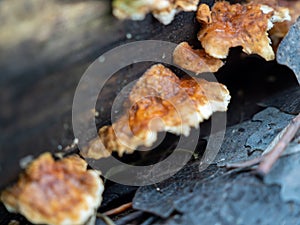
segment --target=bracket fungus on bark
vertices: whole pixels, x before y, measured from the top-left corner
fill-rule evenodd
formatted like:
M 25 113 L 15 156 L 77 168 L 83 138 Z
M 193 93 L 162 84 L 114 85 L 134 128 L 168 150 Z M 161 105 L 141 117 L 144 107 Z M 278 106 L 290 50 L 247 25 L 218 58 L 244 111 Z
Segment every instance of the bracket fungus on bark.
M 222 60 L 212 57 L 205 52 L 204 49 L 194 49 L 186 42 L 181 42 L 175 49 L 173 53 L 173 62 L 183 68 L 198 74 L 205 72 L 217 72 L 224 64 Z
M 71 224 L 85 224 L 93 220 L 96 210 L 100 206 L 102 199 L 102 194 L 104 187 L 101 179 L 96 171 L 91 170 L 87 170 L 87 163 L 77 155 L 73 155 L 59 160 L 55 160 L 50 153 L 44 153 L 35 160 L 30 163 L 26 169 L 20 176 L 17 182 L 12 186 L 5 189 L 1 194 L 1 200 L 9 212 L 18 212 L 25 216 L 30 222 L 38 224 L 64 225 Z
M 221 111 L 226 111 L 230 100 L 229 92 L 225 86 L 216 82 L 211 82 L 198 78 L 186 78 L 180 79 L 169 69 L 160 64 L 157 64 L 148 69 L 144 74 L 137 82 L 129 94 L 129 103 L 126 112 L 115 122 L 110 126 L 105 126 L 99 129 L 99 137 L 91 141 L 89 146 L 82 150 L 82 155 L 89 158 L 93 158 L 97 159 L 109 156 L 112 151 L 117 151 L 121 157 L 124 153 L 131 153 L 139 146 L 152 146 L 157 139 L 157 133 L 165 131 L 179 135 L 180 133 L 188 137 L 191 127 L 197 128 L 202 121 L 209 118 L 214 112 Z
M 250 54 L 257 54 L 259 55 L 268 61 L 274 59 L 275 55 L 270 43 L 271 41 L 268 36 L 268 31 L 272 28 L 274 23 L 281 22 L 291 19 L 290 18 L 287 10 L 283 10 L 277 11 L 269 6 L 255 3 L 250 3 L 245 5 L 237 4 L 232 4 L 224 1 L 222 2 L 216 2 L 211 10 L 211 21 L 207 22 L 207 17 L 208 13 L 204 6 L 200 5 L 197 14 L 198 21 L 204 25 L 198 34 L 198 38 L 206 52 L 210 55 L 216 58 L 223 59 L 227 57 L 230 48 L 233 47 L 242 46 L 245 53 Z
M 165 25 L 170 24 L 173 20 L 176 14 L 182 11 L 196 11 L 199 0 L 137 0 L 133 1 L 123 0 L 113 0 L 113 13 L 117 18 L 122 19 L 142 20 L 145 18 L 146 14 L 151 12 L 155 18 Z

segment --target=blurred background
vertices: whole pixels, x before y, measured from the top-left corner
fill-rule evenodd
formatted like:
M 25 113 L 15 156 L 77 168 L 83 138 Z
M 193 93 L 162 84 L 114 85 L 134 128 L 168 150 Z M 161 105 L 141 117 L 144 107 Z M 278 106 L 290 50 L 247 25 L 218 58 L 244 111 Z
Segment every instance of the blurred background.
M 18 171 L 19 160 L 23 157 L 29 155 L 37 156 L 40 152 L 60 150 L 64 146 L 71 144 L 74 138 L 71 126 L 71 110 L 73 97 L 78 81 L 89 64 L 110 46 L 125 35 L 124 31 L 119 22 L 111 16 L 111 1 L 91 0 L 0 0 L 0 101 L 1 105 L 0 116 L 0 162 L 1 186 L 12 180 Z

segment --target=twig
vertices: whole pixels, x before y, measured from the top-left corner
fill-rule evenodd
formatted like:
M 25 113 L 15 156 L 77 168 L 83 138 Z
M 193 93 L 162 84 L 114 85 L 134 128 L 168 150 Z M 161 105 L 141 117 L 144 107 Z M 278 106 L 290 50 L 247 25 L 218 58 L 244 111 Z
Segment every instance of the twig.
M 254 166 L 258 164 L 262 161 L 263 157 L 261 156 L 262 157 L 258 157 L 247 161 L 235 163 L 229 163 L 224 166 L 228 169 L 232 169 L 245 168 Z
M 236 163 L 231 163 L 224 165 L 228 169 L 240 169 L 252 167 L 258 164 L 259 164 L 258 168 L 256 170 L 257 174 L 261 176 L 263 176 L 267 174 L 271 169 L 273 165 L 282 154 L 286 148 L 287 146 L 292 140 L 296 134 L 300 127 L 300 114 L 294 118 L 291 123 L 282 130 L 280 135 L 279 135 L 275 138 L 267 149 L 267 150 L 266 154 L 265 151 L 262 156 L 247 161 Z
M 127 210 L 128 209 L 132 208 L 132 202 L 129 203 L 125 204 L 124 204 L 116 208 L 110 210 L 103 213 L 103 215 L 108 216 L 109 216 L 121 213 Z
M 263 176 L 267 174 L 271 169 L 273 165 L 281 155 L 292 140 L 296 134 L 300 127 L 300 114 L 298 114 L 286 128 L 285 132 L 284 133 L 277 143 L 268 154 L 264 155 L 262 161 L 259 165 L 257 169 L 257 173 L 261 176 Z
M 135 212 L 134 212 L 125 216 L 120 219 L 116 221 L 116 225 L 125 225 L 131 224 L 133 223 L 129 223 L 133 221 L 137 221 L 137 222 L 141 220 L 144 215 L 145 217 L 145 213 L 141 211 L 137 211 Z
M 99 213 L 98 214 L 97 212 L 96 217 L 100 218 L 108 225 L 115 225 L 115 223 L 107 216 L 103 214 Z

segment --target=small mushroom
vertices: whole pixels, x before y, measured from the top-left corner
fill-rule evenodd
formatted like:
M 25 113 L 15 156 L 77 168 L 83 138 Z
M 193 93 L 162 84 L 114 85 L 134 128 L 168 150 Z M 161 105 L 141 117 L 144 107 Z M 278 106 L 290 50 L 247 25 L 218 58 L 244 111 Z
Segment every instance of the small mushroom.
M 242 46 L 245 53 L 250 54 L 257 54 L 259 55 L 268 61 L 274 59 L 275 55 L 271 46 L 270 45 L 270 40 L 268 36 L 268 31 L 272 28 L 274 23 L 281 22 L 289 19 L 288 10 L 281 9 L 277 11 L 269 6 L 255 3 L 250 3 L 245 5 L 237 4 L 232 4 L 224 1 L 220 2 L 216 2 L 211 10 L 211 23 L 205 23 L 205 20 L 201 19 L 206 17 L 207 13 L 205 10 L 203 15 L 201 14 L 202 10 L 198 10 L 197 18 L 203 23 L 203 27 L 198 34 L 198 38 L 206 52 L 210 55 L 216 58 L 223 59 L 227 57 L 230 48 L 233 47 Z
M 9 212 L 18 212 L 27 218 L 31 223 L 40 224 L 63 225 L 81 225 L 93 220 L 96 211 L 102 200 L 102 193 L 104 189 L 102 181 L 97 173 L 92 170 L 87 170 L 87 163 L 77 155 L 72 155 L 62 159 L 55 160 L 50 153 L 44 153 L 35 160 L 30 163 L 26 169 L 20 176 L 17 182 L 12 186 L 4 190 L 1 194 L 1 200 Z
M 272 41 L 272 45 L 274 50 L 277 50 L 277 48 L 279 44 L 283 37 L 285 37 L 289 30 L 292 24 L 294 24 L 299 16 L 300 16 L 300 1 L 294 0 L 293 1 L 287 0 L 248 0 L 248 2 L 250 2 L 262 4 L 267 5 L 282 13 L 288 14 L 288 12 L 290 16 L 290 20 L 286 20 L 282 22 L 276 23 L 274 24 L 273 28 L 269 31 Z
M 170 24 L 173 20 L 176 14 L 182 11 L 196 11 L 199 0 L 136 0 L 132 1 L 124 0 L 113 0 L 113 13 L 117 18 L 122 19 L 142 20 L 145 18 L 146 14 L 151 12 L 155 18 L 165 25 Z
M 197 11 L 196 18 L 199 23 L 210 24 L 212 21 L 211 12 L 209 6 L 206 4 L 200 4 Z
M 217 72 L 224 64 L 222 60 L 212 57 L 206 53 L 203 49 L 199 49 L 195 50 L 186 42 L 181 42 L 175 49 L 173 53 L 173 62 L 183 68 L 198 74 L 205 72 Z

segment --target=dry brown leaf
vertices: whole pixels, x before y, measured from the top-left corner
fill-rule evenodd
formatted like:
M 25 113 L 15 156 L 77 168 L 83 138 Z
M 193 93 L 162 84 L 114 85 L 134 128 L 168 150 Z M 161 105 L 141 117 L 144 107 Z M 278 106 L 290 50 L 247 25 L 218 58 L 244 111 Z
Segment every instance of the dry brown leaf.
M 198 74 L 205 72 L 217 72 L 224 64 L 222 60 L 214 58 L 208 55 L 203 49 L 199 49 L 195 50 L 186 42 L 181 42 L 175 49 L 173 53 L 173 62 L 183 68 Z
M 231 47 L 243 46 L 243 51 L 249 54 L 257 54 L 268 60 L 273 60 L 275 57 L 272 47 L 270 45 L 270 41 L 267 31 L 272 28 L 274 22 L 281 22 L 288 19 L 288 11 L 277 11 L 268 6 L 259 4 L 251 3 L 246 5 L 236 4 L 231 4 L 227 2 L 216 2 L 211 10 L 212 22 L 208 24 L 203 23 L 203 27 L 198 34 L 198 38 L 207 53 L 216 58 L 226 58 Z M 202 18 L 200 10 L 198 18 Z
M 99 131 L 100 138 L 93 140 L 89 146 L 83 150 L 82 154 L 86 157 L 98 159 L 107 156 L 113 151 L 117 151 L 121 157 L 124 153 L 131 153 L 139 146 L 152 146 L 157 139 L 157 132 L 166 131 L 171 133 L 189 135 L 191 127 L 198 127 L 200 122 L 209 118 L 215 111 L 226 111 L 230 98 L 229 92 L 225 86 L 221 84 L 200 79 L 189 78 L 180 80 L 172 71 L 160 64 L 153 66 L 145 72 L 135 85 L 130 93 L 129 100 L 130 106 L 125 114 L 111 126 L 104 126 Z
M 133 1 L 123 0 L 114 0 L 113 5 L 113 13 L 117 18 L 122 19 L 143 20 L 148 12 L 152 12 L 154 17 L 158 19 L 162 23 L 166 25 L 171 23 L 178 12 L 183 11 L 196 11 L 199 0 L 137 0 Z
M 83 224 L 92 217 L 102 201 L 102 193 L 104 189 L 102 181 L 96 172 L 91 170 L 87 170 L 87 165 L 84 160 L 74 155 L 55 161 L 50 153 L 44 153 L 30 164 L 24 172 L 20 176 L 18 182 L 1 193 L 1 200 L 10 212 L 18 212 L 25 216 L 30 222 L 38 224 L 51 224 L 55 225 L 68 224 Z

